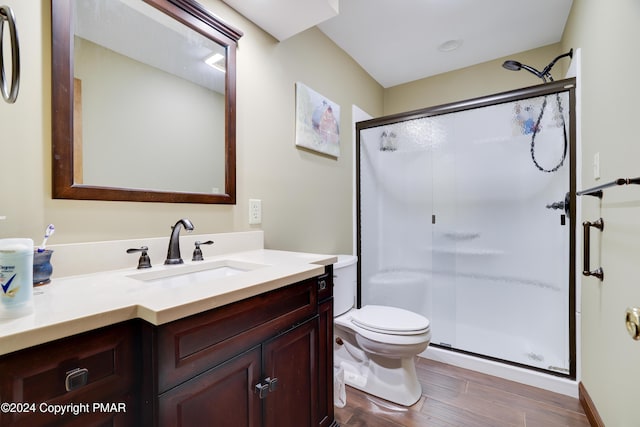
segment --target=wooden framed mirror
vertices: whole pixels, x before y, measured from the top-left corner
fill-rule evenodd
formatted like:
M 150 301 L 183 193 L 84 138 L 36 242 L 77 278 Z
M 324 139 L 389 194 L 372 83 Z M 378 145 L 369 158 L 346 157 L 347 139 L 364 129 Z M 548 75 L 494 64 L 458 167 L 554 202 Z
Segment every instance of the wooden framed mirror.
M 194 0 L 52 0 L 52 56 L 53 198 L 64 199 L 230 204 L 236 203 L 235 155 L 236 59 L 237 43 L 242 33 L 226 24 Z

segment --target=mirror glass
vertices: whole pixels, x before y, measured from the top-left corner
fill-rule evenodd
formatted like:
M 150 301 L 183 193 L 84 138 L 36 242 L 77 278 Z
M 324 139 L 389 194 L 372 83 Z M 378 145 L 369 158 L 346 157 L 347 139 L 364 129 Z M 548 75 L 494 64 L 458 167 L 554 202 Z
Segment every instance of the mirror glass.
M 52 0 L 54 102 L 54 198 L 213 203 L 235 203 L 235 49 L 240 33 L 222 23 L 198 4 L 189 0 Z

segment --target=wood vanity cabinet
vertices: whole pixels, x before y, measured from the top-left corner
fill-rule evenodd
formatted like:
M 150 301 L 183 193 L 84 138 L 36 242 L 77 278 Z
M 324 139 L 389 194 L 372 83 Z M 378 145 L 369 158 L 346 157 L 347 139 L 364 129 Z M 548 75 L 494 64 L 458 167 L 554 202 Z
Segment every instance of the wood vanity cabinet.
M 157 327 L 145 326 L 143 346 L 150 354 L 142 359 L 148 361 L 143 387 L 145 404 L 144 425 L 173 426 L 260 427 L 311 427 L 336 425 L 333 418 L 332 315 L 332 270 L 330 265 L 323 275 Z
M 21 404 L 22 412 L 0 410 L 0 426 L 122 426 L 309 427 L 335 427 L 333 400 L 333 337 L 332 266 L 327 266 L 325 274 L 160 326 L 136 319 L 0 356 L 0 401 Z M 80 413 L 62 416 L 52 413 L 55 404 Z M 93 407 L 100 403 L 112 406 Z
M 141 366 L 137 320 L 115 325 L 0 356 L 0 402 L 4 405 L 0 411 L 0 426 L 23 426 L 27 427 L 48 426 L 139 426 L 138 417 L 140 413 L 138 379 Z M 66 408 L 67 413 L 63 415 L 53 413 L 57 409 Z

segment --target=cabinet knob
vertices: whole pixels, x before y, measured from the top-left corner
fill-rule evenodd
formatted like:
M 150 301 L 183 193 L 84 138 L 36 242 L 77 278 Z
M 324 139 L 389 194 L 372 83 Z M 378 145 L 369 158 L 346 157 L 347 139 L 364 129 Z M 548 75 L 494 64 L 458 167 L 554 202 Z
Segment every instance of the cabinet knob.
M 80 388 L 86 385 L 88 381 L 88 369 L 84 368 L 77 368 L 70 371 L 66 372 L 65 384 L 65 388 L 67 392 L 75 390 Z
M 265 377 L 265 382 L 268 386 L 269 390 L 269 392 L 271 392 L 275 391 L 277 386 L 278 380 L 277 378 L 273 378 L 267 377 L 266 379 Z
M 318 280 L 318 287 L 320 291 L 325 290 L 327 287 L 327 283 L 325 279 L 322 279 Z
M 254 391 L 259 394 L 259 398 L 262 399 L 266 398 L 267 394 L 276 390 L 278 379 L 276 378 L 266 377 L 263 384 L 262 382 L 255 385 Z
M 269 392 L 269 384 L 258 383 L 255 386 L 254 392 L 258 393 L 260 399 L 264 399 L 267 395 Z

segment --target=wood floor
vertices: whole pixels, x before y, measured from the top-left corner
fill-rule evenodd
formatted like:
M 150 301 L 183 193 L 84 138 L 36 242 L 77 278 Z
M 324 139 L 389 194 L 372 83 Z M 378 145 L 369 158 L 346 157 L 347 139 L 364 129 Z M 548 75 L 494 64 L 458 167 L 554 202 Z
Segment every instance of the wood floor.
M 341 426 L 376 427 L 413 427 L 417 426 L 440 427 L 557 427 L 561 426 L 576 427 L 589 427 L 589 423 L 578 399 L 460 368 L 425 359 L 418 358 L 416 364 L 418 375 L 424 392 L 420 400 L 410 408 L 399 406 L 378 398 L 370 396 L 347 386 L 347 405 L 343 408 L 336 408 L 336 419 Z

